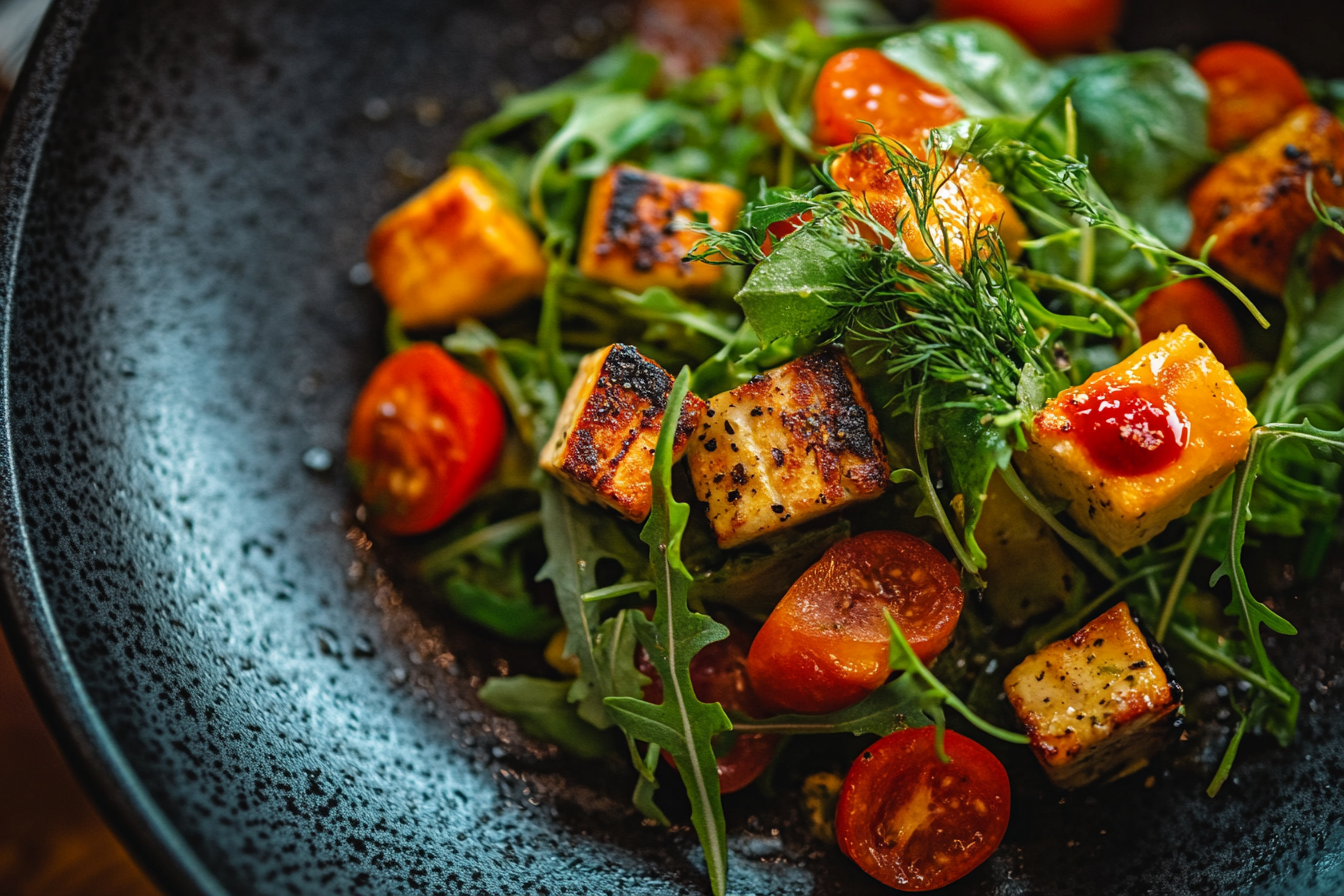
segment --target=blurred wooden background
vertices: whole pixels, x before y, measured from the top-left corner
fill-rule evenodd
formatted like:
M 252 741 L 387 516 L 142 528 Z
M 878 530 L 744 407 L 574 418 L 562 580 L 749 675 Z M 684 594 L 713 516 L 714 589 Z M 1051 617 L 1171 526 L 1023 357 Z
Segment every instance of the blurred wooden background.
M 0 894 L 7 896 L 157 896 L 158 892 L 132 860 L 95 811 L 70 772 L 40 718 L 19 676 L 5 640 L 0 636 Z

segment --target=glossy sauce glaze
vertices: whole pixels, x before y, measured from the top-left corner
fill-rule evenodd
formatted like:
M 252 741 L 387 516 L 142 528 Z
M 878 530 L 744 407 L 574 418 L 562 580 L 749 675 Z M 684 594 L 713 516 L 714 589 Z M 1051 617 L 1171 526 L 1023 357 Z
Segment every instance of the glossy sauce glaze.
M 1078 391 L 1068 397 L 1062 404 L 1067 420 L 1062 428 L 1073 434 L 1095 464 L 1106 473 L 1122 476 L 1138 476 L 1161 471 L 1178 461 L 1189 440 L 1190 426 L 1187 417 L 1156 387 L 1144 384 L 1123 383 L 1102 386 L 1090 391 Z

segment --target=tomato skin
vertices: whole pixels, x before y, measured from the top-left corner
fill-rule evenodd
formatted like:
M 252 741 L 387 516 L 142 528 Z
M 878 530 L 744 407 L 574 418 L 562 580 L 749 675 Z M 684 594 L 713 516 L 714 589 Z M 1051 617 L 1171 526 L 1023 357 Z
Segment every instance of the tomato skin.
M 767 226 L 767 234 L 762 246 L 762 252 L 766 257 L 772 253 L 775 241 L 781 240 L 812 220 L 814 216 L 812 212 L 805 212 L 781 221 L 777 221 Z
M 1102 48 L 1109 36 L 1118 28 L 1124 0 L 939 0 L 935 7 L 940 18 L 982 18 L 998 23 L 1012 31 L 1040 54 L 1050 56 L 1068 52 L 1094 51 Z
M 1304 83 L 1293 65 L 1284 57 L 1267 47 L 1250 42 L 1232 41 L 1210 46 L 1197 55 L 1192 64 L 1209 87 L 1208 142 L 1213 149 L 1224 152 L 1239 148 L 1276 124 L 1290 111 L 1311 101 Z
M 983 746 L 950 730 L 945 732 L 944 749 L 951 761 L 943 765 L 935 754 L 934 727 L 900 730 L 878 741 L 856 759 L 842 786 L 836 812 L 836 832 L 839 848 L 872 877 L 900 891 L 917 892 L 936 889 L 963 877 L 988 858 L 997 848 L 1007 828 L 1011 802 L 1009 778 L 1002 764 Z
M 1142 341 L 1148 342 L 1184 323 L 1209 347 L 1218 360 L 1228 367 L 1235 367 L 1245 363 L 1246 355 L 1241 331 L 1231 311 L 1216 290 L 1201 280 L 1184 280 L 1162 288 L 1151 294 L 1135 314 Z
M 355 404 L 346 453 L 363 501 L 379 526 L 395 534 L 418 534 L 437 528 L 462 507 L 491 474 L 502 451 L 506 425 L 503 407 L 489 385 L 466 370 L 436 343 L 418 343 L 386 358 L 373 372 Z
M 689 669 L 694 693 L 704 703 L 720 702 L 726 711 L 739 711 L 756 718 L 764 717 L 766 713 L 750 682 L 745 661 L 752 640 L 747 634 L 730 625 L 729 638 L 709 644 L 692 658 Z M 728 752 L 717 758 L 720 791 L 725 794 L 741 790 L 757 778 L 772 761 L 780 737 L 768 734 L 743 734 L 737 736 Z M 652 680 L 642 691 L 647 702 L 661 704 L 664 697 L 663 682 L 641 646 L 636 653 L 636 667 Z M 671 764 L 676 765 L 665 751 L 662 756 Z
M 822 146 L 834 146 L 852 143 L 859 135 L 874 133 L 869 124 L 880 134 L 897 140 L 918 152 L 929 130 L 964 118 L 965 114 L 952 96 L 945 90 L 892 61 L 876 50 L 861 48 L 843 51 L 827 60 L 818 77 L 812 99 L 815 122 L 813 139 Z
M 772 708 L 805 713 L 826 713 L 857 703 L 888 679 L 890 632 L 881 610 L 889 609 L 918 657 L 927 664 L 949 643 L 964 603 L 958 572 L 939 552 L 921 539 L 895 531 L 868 532 L 837 543 L 797 580 L 771 614 L 752 643 L 748 661 L 748 672 L 758 695 Z

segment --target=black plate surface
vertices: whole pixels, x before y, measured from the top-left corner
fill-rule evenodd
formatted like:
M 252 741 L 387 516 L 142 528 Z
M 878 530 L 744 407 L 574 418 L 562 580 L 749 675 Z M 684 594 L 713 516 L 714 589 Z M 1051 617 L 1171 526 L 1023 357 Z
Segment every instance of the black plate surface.
M 705 891 L 692 833 L 644 828 L 627 806 L 631 775 L 618 762 L 575 764 L 521 738 L 513 724 L 481 712 L 473 686 L 513 654 L 394 590 L 361 540 L 350 536 L 349 497 L 339 474 L 309 472 L 300 459 L 314 446 L 340 457 L 347 409 L 380 352 L 380 302 L 347 278 L 370 224 L 440 160 L 508 84 L 532 88 L 562 73 L 625 25 L 624 9 L 598 0 L 450 2 L 67 0 L 58 4 L 6 118 L 0 263 L 5 331 L 0 466 L 6 630 L 65 748 L 136 852 L 170 891 L 185 893 L 667 894 Z M 1202 797 L 1203 778 L 1167 766 L 1094 793 L 1065 797 L 1042 787 L 1029 759 L 1016 764 L 1014 822 L 999 854 L 954 889 L 967 893 L 1338 893 L 1344 890 L 1344 724 L 1337 690 L 1344 685 L 1344 604 L 1339 568 L 1299 598 L 1287 580 L 1279 606 L 1305 633 L 1277 650 L 1305 697 L 1301 738 L 1286 752 L 1255 743 L 1219 800 Z M 1264 38 L 1322 74 L 1338 66 L 1339 4 L 1144 3 L 1134 4 L 1126 42 L 1200 45 L 1229 36 Z M 875 893 L 883 889 L 803 832 L 792 797 L 731 799 L 734 894 Z

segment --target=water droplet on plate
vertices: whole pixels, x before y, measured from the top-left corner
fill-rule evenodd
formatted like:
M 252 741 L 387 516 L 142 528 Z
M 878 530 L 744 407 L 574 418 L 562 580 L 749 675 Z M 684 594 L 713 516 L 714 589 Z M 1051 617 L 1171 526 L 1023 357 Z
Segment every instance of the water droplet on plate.
M 380 97 L 371 97 L 365 103 L 363 109 L 363 113 L 368 120 L 378 122 L 384 121 L 391 116 L 391 105 L 387 100 Z
M 318 639 L 319 650 L 325 655 L 340 658 L 343 654 L 339 636 L 331 630 L 322 626 L 318 626 L 314 628 Z
M 354 657 L 365 658 L 372 657 L 375 653 L 375 648 L 371 640 L 367 636 L 360 634 L 353 640 L 352 649 L 352 653 Z
M 372 281 L 373 277 L 371 268 L 366 262 L 359 262 L 351 266 L 348 272 L 348 276 L 349 282 L 353 285 L 361 287 L 369 285 Z
M 303 465 L 310 471 L 316 473 L 324 473 L 330 471 L 334 462 L 332 453 L 328 449 L 318 446 L 314 446 L 305 451 L 302 458 Z

